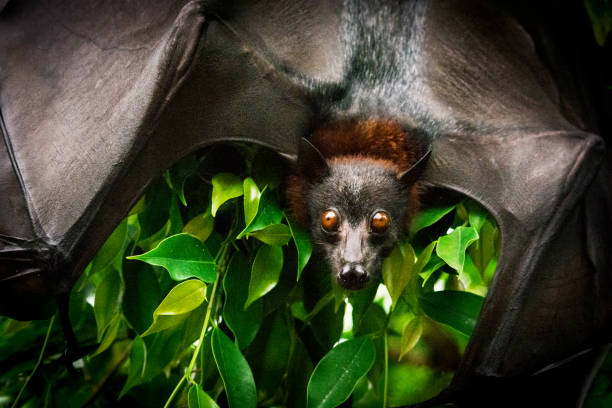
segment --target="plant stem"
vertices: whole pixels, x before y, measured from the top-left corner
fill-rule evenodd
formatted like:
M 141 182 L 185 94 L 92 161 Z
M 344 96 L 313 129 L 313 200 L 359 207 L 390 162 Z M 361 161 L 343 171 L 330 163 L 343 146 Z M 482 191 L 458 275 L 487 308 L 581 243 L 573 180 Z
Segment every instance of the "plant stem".
M 385 327 L 384 336 L 384 380 L 383 403 L 383 408 L 387 408 L 388 386 L 388 373 L 389 369 L 388 358 L 388 337 L 386 328 Z
M 175 387 L 173 391 L 170 396 L 166 402 L 164 406 L 164 408 L 168 408 L 169 407 L 171 402 L 174 398 L 182 385 L 183 381 L 185 381 L 186 377 L 187 376 L 183 375 L 180 380 Z
M 193 354 L 191 361 L 185 374 L 189 377 L 188 380 L 194 384 L 196 384 L 191 377 L 191 373 L 192 371 L 200 351 L 202 344 L 203 344 L 205 335 L 208 328 L 208 324 L 209 322 L 213 304 L 214 304 L 216 289 L 221 276 L 219 274 L 213 285 L 212 292 L 208 304 L 205 318 L 196 349 Z
M 42 361 L 47 345 L 54 322 L 55 318 L 55 315 L 53 315 L 50 320 L 46 335 L 44 340 L 43 345 L 36 364 L 33 370 L 26 380 L 24 384 L 20 390 L 15 400 L 11 406 L 11 408 L 15 408 L 17 405 L 24 391 L 31 379 L 34 375 L 38 369 Z

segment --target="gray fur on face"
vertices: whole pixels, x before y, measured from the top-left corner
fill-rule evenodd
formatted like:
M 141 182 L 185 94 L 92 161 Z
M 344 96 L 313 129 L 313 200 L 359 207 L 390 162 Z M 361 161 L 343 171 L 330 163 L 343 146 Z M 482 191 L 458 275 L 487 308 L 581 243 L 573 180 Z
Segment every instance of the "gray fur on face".
M 313 185 L 307 200 L 313 238 L 319 249 L 323 251 L 339 284 L 347 289 L 360 289 L 369 281 L 379 275 L 383 258 L 387 255 L 404 232 L 407 191 L 401 180 L 397 179 L 397 173 L 381 164 L 372 161 L 356 158 L 352 160 L 330 161 L 328 174 L 320 182 Z M 320 225 L 321 214 L 328 209 L 334 209 L 340 216 L 340 229 L 334 233 L 328 233 Z M 378 234 L 370 230 L 370 218 L 378 211 L 384 211 L 390 216 L 390 225 L 386 232 Z M 339 275 L 348 264 L 363 269 L 366 275 L 365 282 L 343 282 Z

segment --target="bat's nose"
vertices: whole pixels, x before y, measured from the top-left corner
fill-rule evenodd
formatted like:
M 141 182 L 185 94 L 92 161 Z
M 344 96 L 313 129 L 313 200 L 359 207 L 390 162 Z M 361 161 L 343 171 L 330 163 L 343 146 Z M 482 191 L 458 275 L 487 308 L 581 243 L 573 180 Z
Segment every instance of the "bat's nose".
M 369 280 L 369 276 L 362 265 L 357 263 L 346 263 L 343 267 L 338 276 L 340 285 L 345 288 L 354 290 L 363 288 Z

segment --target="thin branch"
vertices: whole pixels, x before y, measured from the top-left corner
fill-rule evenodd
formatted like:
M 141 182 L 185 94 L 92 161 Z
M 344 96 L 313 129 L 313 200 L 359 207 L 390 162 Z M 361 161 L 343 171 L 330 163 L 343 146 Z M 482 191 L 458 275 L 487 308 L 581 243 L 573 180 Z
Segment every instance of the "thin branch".
M 15 408 L 17 405 L 25 389 L 34 375 L 38 369 L 42 361 L 52 329 L 55 318 L 55 314 L 50 320 L 48 328 L 38 360 L 33 370 L 26 380 L 24 384 L 20 390 L 15 400 L 11 406 L 11 408 Z

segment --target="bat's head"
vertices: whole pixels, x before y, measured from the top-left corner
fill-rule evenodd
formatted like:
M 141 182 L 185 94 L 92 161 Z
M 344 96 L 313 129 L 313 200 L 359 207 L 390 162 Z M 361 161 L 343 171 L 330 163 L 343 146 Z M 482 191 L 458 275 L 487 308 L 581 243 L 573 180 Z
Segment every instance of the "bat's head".
M 396 243 L 405 235 L 409 218 L 417 204 L 415 186 L 418 169 L 413 169 L 400 173 L 395 165 L 389 161 L 359 156 L 342 156 L 326 160 L 313 145 L 304 139 L 301 143 L 298 159 L 298 164 L 302 187 L 305 192 L 301 203 L 306 216 L 304 221 L 309 225 L 312 238 L 317 248 L 327 258 L 334 277 L 341 287 L 353 290 L 363 289 L 370 281 L 375 281 L 379 277 L 383 259 L 388 255 Z M 292 202 L 293 208 L 301 204 Z

